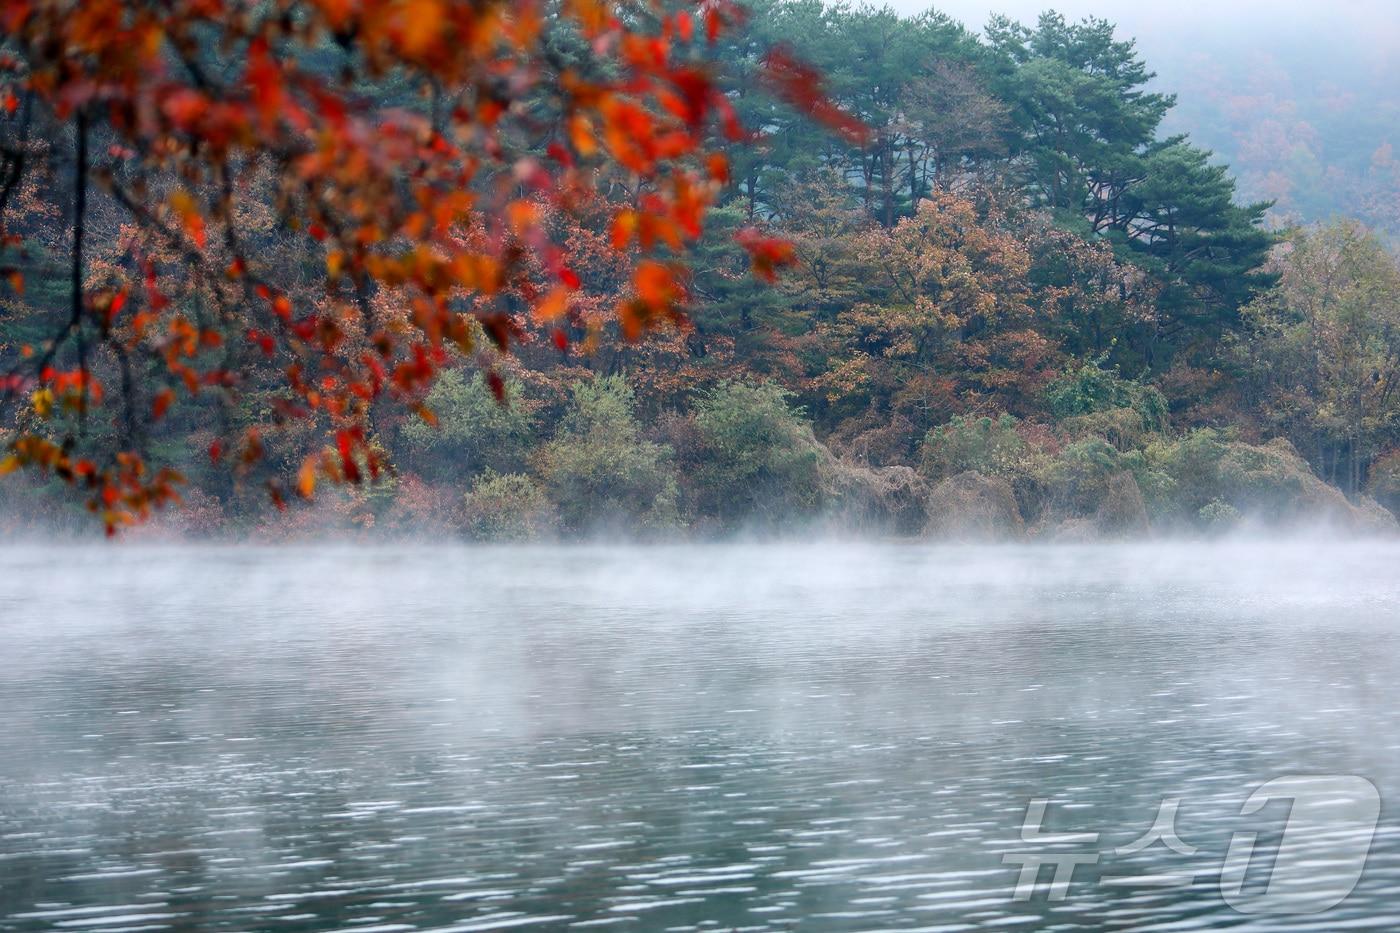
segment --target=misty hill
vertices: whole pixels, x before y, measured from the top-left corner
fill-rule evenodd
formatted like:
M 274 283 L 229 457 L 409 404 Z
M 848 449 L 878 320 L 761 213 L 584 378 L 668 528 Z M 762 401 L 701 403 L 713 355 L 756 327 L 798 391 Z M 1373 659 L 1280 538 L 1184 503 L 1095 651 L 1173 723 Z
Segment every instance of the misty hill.
M 1212 43 L 1149 42 L 1161 85 L 1176 90 L 1179 104 L 1163 125 L 1170 131 L 1186 132 L 1231 165 L 1243 196 L 1277 201 L 1272 217 L 1280 221 L 1319 222 L 1347 215 L 1361 220 L 1394 240 L 1400 237 L 1400 82 L 1395 73 L 1396 49 L 1327 46 L 1291 38 L 1241 51 L 1234 36 L 1220 36 Z
M 1031 0 L 943 0 L 934 6 L 977 30 L 996 12 L 1029 24 L 1050 6 L 1072 19 L 1096 16 L 1116 23 L 1118 38 L 1133 39 L 1156 76 L 1154 88 L 1177 95 L 1177 105 L 1162 122 L 1163 132 L 1187 134 L 1231 167 L 1243 200 L 1275 200 L 1271 224 L 1328 222 L 1342 216 L 1359 219 L 1394 243 L 1400 242 L 1400 80 L 1395 69 L 1400 59 L 1400 5 L 1364 0 L 1326 4 L 1233 0 L 1224 4 L 1187 0 L 1164 8 L 1120 0 L 1070 0 L 1050 5 Z M 894 7 L 908 14 L 923 8 L 922 4 L 895 2 Z

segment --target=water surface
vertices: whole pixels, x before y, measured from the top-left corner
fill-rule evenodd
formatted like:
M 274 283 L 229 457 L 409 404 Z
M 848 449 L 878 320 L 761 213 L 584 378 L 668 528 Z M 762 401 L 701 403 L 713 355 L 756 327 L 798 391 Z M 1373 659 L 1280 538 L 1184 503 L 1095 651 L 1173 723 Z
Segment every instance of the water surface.
M 838 545 L 639 548 L 116 548 L 0 550 L 0 930 L 453 930 L 617 928 L 639 930 L 1112 929 L 1389 930 L 1400 928 L 1400 831 L 1388 798 L 1400 799 L 1400 577 L 1396 544 L 1272 544 L 997 548 Z M 1265 780 L 1292 773 L 1365 775 L 1387 800 L 1364 877 L 1341 907 L 1320 916 L 1262 917 L 1236 913 L 1221 900 L 1216 877 L 1246 796 Z M 1101 832 L 1093 852 L 1130 844 L 1148 831 L 1164 797 L 1181 797 L 1178 834 L 1198 852 L 1186 859 L 1160 846 L 1079 869 L 1064 901 L 1012 901 L 1022 826 L 1031 798 L 1049 798 L 1048 832 Z M 1170 891 L 1131 878 L 1186 867 L 1204 874 Z

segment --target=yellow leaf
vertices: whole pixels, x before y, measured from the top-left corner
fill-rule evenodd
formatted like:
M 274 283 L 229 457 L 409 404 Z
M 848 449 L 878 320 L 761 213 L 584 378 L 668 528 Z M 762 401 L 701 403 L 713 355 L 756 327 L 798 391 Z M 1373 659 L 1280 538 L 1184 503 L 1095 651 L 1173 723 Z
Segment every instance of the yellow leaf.
M 47 418 L 52 414 L 54 402 L 54 396 L 52 391 L 48 388 L 42 388 L 34 392 L 32 396 L 32 403 L 35 410 L 38 415 L 43 418 Z
M 170 194 L 169 202 L 171 207 L 180 217 L 186 231 L 199 248 L 203 249 L 206 244 L 206 236 L 205 223 L 197 202 L 191 194 L 181 188 Z
M 178 189 L 169 195 L 169 201 L 172 209 L 182 217 L 197 210 L 193 197 L 190 193 L 182 189 Z

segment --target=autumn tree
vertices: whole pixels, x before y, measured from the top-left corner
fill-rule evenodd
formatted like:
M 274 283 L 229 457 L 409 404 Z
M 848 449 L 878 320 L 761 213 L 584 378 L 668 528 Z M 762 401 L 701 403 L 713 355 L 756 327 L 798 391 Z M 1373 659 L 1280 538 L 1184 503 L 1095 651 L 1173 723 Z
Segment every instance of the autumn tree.
M 455 358 L 475 360 L 499 396 L 498 354 L 511 348 L 522 312 L 546 324 L 566 319 L 584 286 L 577 254 L 553 235 L 551 214 L 571 214 L 602 196 L 611 209 L 603 229 L 610 248 L 629 254 L 628 286 L 611 310 L 624 337 L 682 318 L 688 290 L 681 260 L 730 173 L 720 146 L 748 136 L 711 65 L 710 46 L 743 22 L 743 10 L 725 0 L 648 5 L 589 0 L 453 3 L 446 0 L 184 0 L 156 5 L 110 0 L 2 0 L 0 9 L 0 221 L 10 302 L 36 297 L 31 339 L 5 350 L 5 472 L 28 467 L 80 487 L 110 532 L 174 498 L 181 476 L 149 455 L 178 407 L 212 428 L 205 456 L 251 483 L 279 426 L 300 421 L 322 438 L 293 469 L 296 489 L 308 496 L 319 481 L 361 482 L 387 469 L 373 435 L 385 404 L 404 406 L 432 421 L 424 400 L 441 368 Z M 821 95 L 816 72 L 778 49 L 763 55 L 754 81 L 786 105 L 855 137 L 861 128 Z M 765 276 L 791 258 L 787 247 L 754 232 L 741 240 Z M 262 392 L 267 414 L 240 426 L 230 414 L 250 392 Z M 282 476 L 263 478 L 275 501 L 287 495 Z M 105 244 L 124 247 L 97 264 Z
M 785 288 L 813 314 L 827 319 L 863 296 L 867 290 L 864 270 L 855 248 L 858 235 L 870 226 L 870 218 L 860 207 L 858 199 L 835 170 L 823 168 L 794 178 L 781 190 L 775 200 L 778 220 L 784 233 L 793 245 L 800 266 L 785 281 Z
M 892 448 L 882 442 L 882 453 L 896 462 L 913 456 L 913 446 L 927 430 L 960 412 L 1024 410 L 1047 380 L 1057 352 L 1045 334 L 1040 311 L 1030 298 L 1030 256 L 1025 244 L 991 217 L 981 216 L 971 201 L 950 193 L 937 193 L 920 204 L 915 216 L 900 221 L 892 230 L 874 229 L 861 236 L 857 249 L 862 265 L 883 290 L 879 300 L 863 302 L 840 314 L 832 330 L 843 349 L 830 362 L 821 382 L 832 401 L 854 409 L 851 428 L 884 432 L 898 424 L 900 441 Z
M 1086 239 L 1078 233 L 1055 225 L 1043 212 L 1027 219 L 1020 230 L 1031 256 L 1029 276 L 1033 302 L 1042 309 L 1042 319 L 1048 323 L 1048 332 L 1066 353 L 1077 358 L 1103 358 L 1141 370 L 1144 362 L 1135 349 L 1144 341 L 1143 332 L 1157 325 L 1156 303 L 1162 284 L 1144 269 L 1119 257 L 1110 243 L 1102 239 Z
M 1376 457 L 1400 443 L 1400 264 L 1375 235 L 1353 222 L 1341 222 L 1328 227 L 1299 232 L 1289 240 L 1278 259 L 1279 284 L 1247 309 L 1248 332 L 1237 346 L 1264 422 L 1289 437 L 1323 477 L 1353 492 L 1361 488 Z

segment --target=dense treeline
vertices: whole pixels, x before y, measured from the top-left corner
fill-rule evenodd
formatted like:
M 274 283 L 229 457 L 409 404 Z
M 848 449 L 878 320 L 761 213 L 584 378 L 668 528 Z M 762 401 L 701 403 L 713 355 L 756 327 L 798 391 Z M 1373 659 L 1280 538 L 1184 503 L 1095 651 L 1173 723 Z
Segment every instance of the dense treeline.
M 995 19 L 980 36 L 935 12 L 907 19 L 885 9 L 832 7 L 813 0 L 753 4 L 750 27 L 719 45 L 737 112 L 758 137 L 734 154 L 728 194 L 695 253 L 689 326 L 629 344 L 606 313 L 630 287 L 624 258 L 608 247 L 610 202 L 637 196 L 624 181 L 601 191 L 597 219 L 557 216 L 556 233 L 581 258 L 591 291 L 566 321 L 570 350 L 560 350 L 550 326 L 523 312 L 512 323 L 513 355 L 495 364 L 505 376 L 505 407 L 477 367 L 448 372 L 425 401 L 435 425 L 386 410 L 371 441 L 395 470 L 385 483 L 337 492 L 279 517 L 235 477 L 206 470 L 212 413 L 192 406 L 163 422 L 157 444 L 196 481 L 181 521 L 198 530 L 348 526 L 514 538 L 607 531 L 629 534 L 796 528 L 818 523 L 905 534 L 935 531 L 1059 536 L 1225 527 L 1244 519 L 1321 519 L 1372 530 L 1393 522 L 1381 505 L 1400 508 L 1400 266 L 1384 244 L 1353 222 L 1275 235 L 1262 225 L 1269 204 L 1240 204 L 1230 172 L 1187 138 L 1160 131 L 1174 99 L 1149 89 L 1150 69 L 1105 21 L 1070 22 L 1049 13 L 1033 27 Z M 830 78 L 829 94 L 871 130 L 859 141 L 819 129 L 745 80 L 772 43 L 786 43 Z M 233 416 L 265 430 L 289 465 L 326 442 L 324 424 L 275 420 L 280 390 L 272 380 Z M 734 230 L 755 224 L 792 241 L 801 264 L 773 287 L 754 282 Z M 41 284 L 5 308 L 0 342 L 18 346 L 52 299 Z M 2 491 L 27 516 L 53 521 L 20 486 Z M 245 233 L 275 252 L 279 233 L 253 216 Z M 123 248 L 117 236 L 105 247 L 112 262 Z

